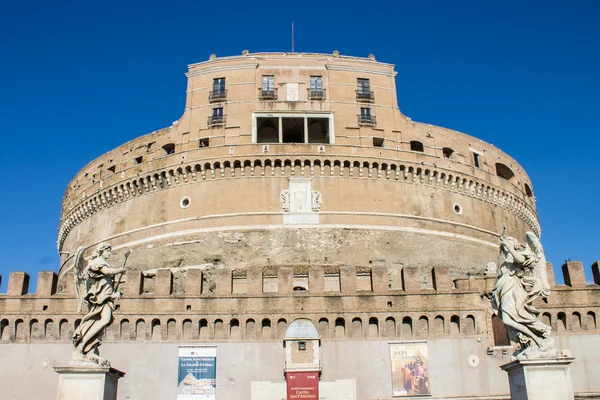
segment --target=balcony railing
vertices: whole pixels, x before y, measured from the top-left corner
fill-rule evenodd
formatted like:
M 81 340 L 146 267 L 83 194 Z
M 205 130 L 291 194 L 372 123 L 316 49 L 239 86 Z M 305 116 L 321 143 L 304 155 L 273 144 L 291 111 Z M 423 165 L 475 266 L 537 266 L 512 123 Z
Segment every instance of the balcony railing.
M 265 89 L 259 88 L 259 99 L 264 100 L 277 100 L 278 97 L 277 88 L 269 89 Z
M 358 124 L 361 126 L 375 126 L 376 124 L 376 120 L 375 116 L 371 115 L 360 115 L 359 113 L 358 118 Z
M 209 127 L 225 125 L 225 121 L 226 119 L 225 115 L 213 115 L 208 117 L 207 124 Z
M 361 90 L 356 90 L 356 97 L 357 101 L 362 102 L 373 102 L 374 100 L 374 93 L 373 91 Z
M 326 96 L 326 92 L 324 89 L 320 89 L 308 88 L 307 91 L 307 98 L 310 100 L 318 100 L 322 101 L 325 100 Z
M 227 90 L 223 89 L 224 90 L 218 90 L 210 91 L 209 94 L 209 102 L 216 102 L 225 101 L 227 98 Z

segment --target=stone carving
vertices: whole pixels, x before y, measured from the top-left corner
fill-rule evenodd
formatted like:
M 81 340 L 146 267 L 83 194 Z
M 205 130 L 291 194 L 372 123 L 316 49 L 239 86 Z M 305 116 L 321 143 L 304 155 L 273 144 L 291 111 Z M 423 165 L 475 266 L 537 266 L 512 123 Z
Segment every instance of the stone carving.
M 290 210 L 290 189 L 286 189 L 281 191 L 280 196 L 280 203 L 283 211 L 285 212 L 289 212 Z
M 499 269 L 495 286 L 492 293 L 492 306 L 507 327 L 510 338 L 521 346 L 514 355 L 515 359 L 556 357 L 557 353 L 553 338 L 549 338 L 551 327 L 536 319 L 540 312 L 534 308 L 533 302 L 537 297 L 546 298 L 550 293 L 550 288 L 546 273 L 546 261 L 543 249 L 537 236 L 531 232 L 526 233 L 527 244 L 520 243 L 516 238 L 502 236 L 499 238 L 500 250 L 506 257 Z
M 82 256 L 84 248 L 80 247 L 76 253 L 74 274 L 75 280 L 75 286 L 78 302 L 78 311 L 82 311 L 84 304 L 88 306 L 88 312 L 74 332 L 72 340 L 74 348 L 71 364 L 96 364 L 104 366 L 111 366 L 109 361 L 99 357 L 98 347 L 101 343 L 102 331 L 111 324 L 116 301 L 120 299 L 122 294 L 118 291 L 127 258 L 130 251 L 126 252 L 122 268 L 111 268 L 107 260 L 110 256 L 111 250 L 111 245 L 107 243 L 101 243 L 96 248 L 86 266 L 84 268 L 84 261 Z M 114 275 L 119 275 L 119 278 L 115 284 Z
M 322 204 L 321 193 L 320 191 L 313 190 L 312 193 L 312 211 L 317 212 L 319 212 Z

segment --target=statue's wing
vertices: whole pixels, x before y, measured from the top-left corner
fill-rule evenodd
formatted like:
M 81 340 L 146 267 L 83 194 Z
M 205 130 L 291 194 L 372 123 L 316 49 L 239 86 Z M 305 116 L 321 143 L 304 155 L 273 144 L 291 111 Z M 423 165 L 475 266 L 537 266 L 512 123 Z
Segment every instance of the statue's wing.
M 79 247 L 74 258 L 74 282 L 78 305 L 78 311 L 81 312 L 83 308 L 85 293 L 86 295 L 86 281 L 84 275 L 84 269 L 85 261 L 83 258 L 84 247 Z
M 537 257 L 537 261 L 534 270 L 537 282 L 535 284 L 531 294 L 539 295 L 546 298 L 550 293 L 550 287 L 547 276 L 546 267 L 546 260 L 543 248 L 537 236 L 532 232 L 527 232 L 525 234 L 527 242 Z

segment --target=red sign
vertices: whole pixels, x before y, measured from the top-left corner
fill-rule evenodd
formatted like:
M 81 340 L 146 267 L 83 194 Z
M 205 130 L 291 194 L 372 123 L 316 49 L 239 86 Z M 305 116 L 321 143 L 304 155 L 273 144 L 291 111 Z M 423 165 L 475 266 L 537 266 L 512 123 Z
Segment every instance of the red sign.
M 306 399 L 319 400 L 319 372 L 286 372 L 287 392 L 287 400 L 299 400 Z

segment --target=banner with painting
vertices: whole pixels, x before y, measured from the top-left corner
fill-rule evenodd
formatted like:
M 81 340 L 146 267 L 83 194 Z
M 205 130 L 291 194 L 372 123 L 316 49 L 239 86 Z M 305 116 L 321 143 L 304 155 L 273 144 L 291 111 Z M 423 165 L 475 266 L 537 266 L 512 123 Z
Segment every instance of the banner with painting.
M 429 378 L 427 342 L 403 342 L 390 344 L 390 353 L 393 396 L 408 396 L 431 395 Z
M 179 346 L 178 371 L 178 391 L 177 400 L 216 400 L 216 347 L 202 346 Z

